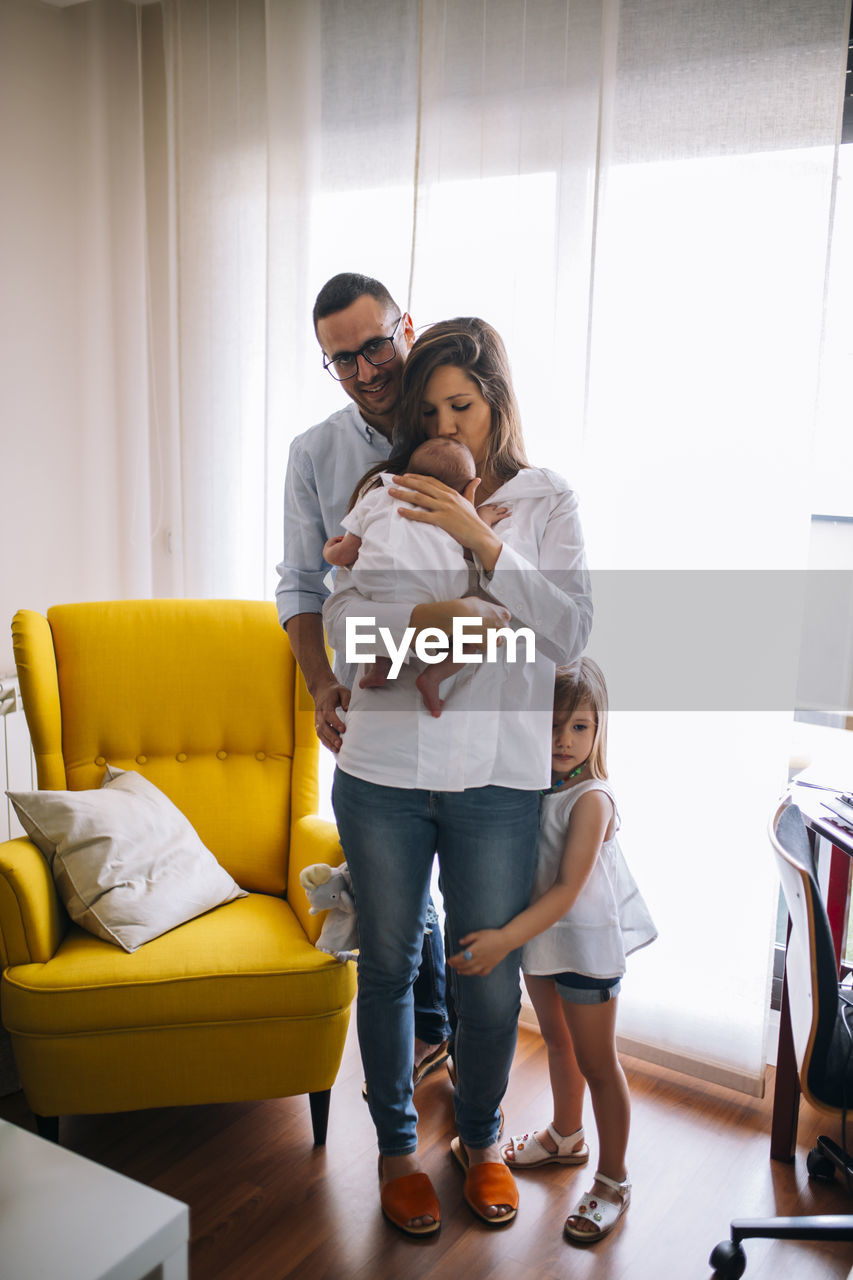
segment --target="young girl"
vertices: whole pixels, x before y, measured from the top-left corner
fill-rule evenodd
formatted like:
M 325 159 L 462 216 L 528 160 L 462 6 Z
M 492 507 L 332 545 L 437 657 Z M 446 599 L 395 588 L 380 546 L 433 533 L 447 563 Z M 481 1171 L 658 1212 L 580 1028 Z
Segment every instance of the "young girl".
M 608 1235 L 629 1205 L 630 1189 L 625 1162 L 630 1120 L 630 1102 L 627 1083 L 615 1050 L 616 1001 L 627 955 L 654 940 L 657 931 L 614 837 L 620 821 L 606 775 L 607 692 L 602 674 L 595 662 L 583 657 L 569 667 L 557 668 L 552 744 L 552 783 L 542 802 L 537 868 L 531 905 L 500 929 L 477 931 L 459 940 L 462 950 L 448 962 L 463 974 L 487 974 L 509 952 L 523 943 L 522 969 L 546 1045 L 554 1106 L 554 1121 L 541 1132 L 514 1137 L 502 1148 L 505 1161 L 514 1169 L 536 1168 L 546 1164 L 581 1165 L 590 1158 L 581 1124 L 585 1084 L 589 1084 L 599 1141 L 598 1168 L 592 1188 L 578 1202 L 564 1225 L 568 1238 L 589 1244 Z

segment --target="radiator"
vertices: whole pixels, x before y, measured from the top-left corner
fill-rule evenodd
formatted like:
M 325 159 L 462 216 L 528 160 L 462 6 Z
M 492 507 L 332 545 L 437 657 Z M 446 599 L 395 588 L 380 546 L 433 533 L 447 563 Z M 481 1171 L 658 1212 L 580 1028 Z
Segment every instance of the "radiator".
M 0 841 L 24 834 L 23 830 L 5 794 L 5 790 L 28 791 L 36 788 L 34 761 L 25 717 L 21 704 L 17 676 L 0 676 Z
M 0 841 L 25 834 L 5 794 L 6 790 L 32 790 L 36 787 L 34 761 L 25 716 L 21 705 L 18 685 L 16 676 L 0 676 Z M 2 1008 L 0 1008 L 0 1098 L 18 1092 L 20 1085 L 9 1037 L 2 1023 Z

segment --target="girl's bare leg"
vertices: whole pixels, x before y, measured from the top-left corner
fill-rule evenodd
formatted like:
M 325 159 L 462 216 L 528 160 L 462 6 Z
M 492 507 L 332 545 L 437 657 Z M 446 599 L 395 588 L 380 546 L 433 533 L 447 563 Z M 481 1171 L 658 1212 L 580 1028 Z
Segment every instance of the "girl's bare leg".
M 573 1044 L 578 1066 L 590 1089 L 599 1141 L 597 1171 L 618 1182 L 628 1178 L 625 1162 L 630 1125 L 630 1097 L 627 1082 L 616 1051 L 615 1032 L 617 998 L 600 1004 L 574 1004 L 560 999 L 563 1016 Z M 618 1203 L 619 1199 L 610 1188 L 596 1181 L 595 1190 L 600 1199 Z M 570 1219 L 572 1227 L 593 1232 L 597 1229 L 586 1218 L 574 1217 Z
M 549 978 L 525 975 L 525 984 L 537 1015 L 548 1056 L 549 1075 L 553 1099 L 553 1126 L 560 1135 L 567 1136 L 581 1129 L 586 1082 L 580 1071 L 568 1026 L 563 1015 L 564 1002 L 557 993 L 553 980 Z M 540 1130 L 534 1136 L 548 1152 L 556 1152 L 556 1145 L 547 1130 Z M 511 1154 L 505 1147 L 504 1154 L 509 1164 L 513 1163 Z M 584 1145 L 581 1139 L 572 1149 L 579 1152 Z

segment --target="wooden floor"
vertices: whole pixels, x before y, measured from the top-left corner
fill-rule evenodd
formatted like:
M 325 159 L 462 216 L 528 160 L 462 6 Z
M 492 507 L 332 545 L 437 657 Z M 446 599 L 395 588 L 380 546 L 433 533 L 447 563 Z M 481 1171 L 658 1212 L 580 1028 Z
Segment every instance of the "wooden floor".
M 313 1149 L 307 1098 L 62 1120 L 63 1145 L 185 1201 L 191 1206 L 191 1280 L 459 1280 L 563 1280 L 644 1280 L 708 1278 L 710 1249 L 728 1234 L 729 1218 L 780 1214 L 853 1212 L 853 1201 L 837 1182 L 829 1187 L 809 1184 L 804 1157 L 818 1131 L 839 1136 L 833 1121 L 802 1107 L 796 1163 L 786 1166 L 769 1160 L 769 1099 L 754 1100 L 625 1058 L 633 1100 L 633 1121 L 629 1166 L 634 1188 L 632 1207 L 613 1235 L 590 1250 L 569 1245 L 562 1238 L 562 1222 L 590 1178 L 588 1169 L 546 1169 L 520 1177 L 521 1204 L 516 1223 L 503 1230 L 491 1230 L 473 1217 L 462 1199 L 462 1176 L 448 1154 L 453 1131 L 450 1082 L 442 1069 L 418 1088 L 422 1157 L 442 1202 L 443 1224 L 438 1237 L 411 1242 L 383 1220 L 378 1209 L 374 1134 L 360 1091 L 361 1070 L 353 1031 L 333 1094 L 327 1147 Z M 747 1241 L 747 1280 L 845 1280 L 853 1261 L 853 1245 Z M 504 1105 L 509 1132 L 522 1132 L 551 1117 L 544 1051 L 538 1036 L 522 1027 L 514 1072 Z M 31 1119 L 20 1094 L 0 1100 L 0 1116 L 31 1128 Z

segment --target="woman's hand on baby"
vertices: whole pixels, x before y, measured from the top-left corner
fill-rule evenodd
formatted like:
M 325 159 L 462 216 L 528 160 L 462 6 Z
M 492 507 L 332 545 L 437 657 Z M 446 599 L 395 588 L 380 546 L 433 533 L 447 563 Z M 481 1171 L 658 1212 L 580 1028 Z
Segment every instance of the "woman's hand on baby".
M 390 487 L 388 491 L 392 496 L 412 505 L 408 507 L 400 506 L 399 513 L 405 519 L 436 525 L 446 531 L 463 546 L 477 553 L 487 571 L 494 568 L 502 547 L 501 541 L 485 521 L 481 519 L 472 501 L 480 482 L 478 476 L 471 480 L 461 494 L 433 477 L 408 473 L 394 478 L 396 487 Z
M 465 642 L 466 650 L 486 649 L 487 633 L 508 626 L 512 616 L 509 610 L 495 602 L 474 596 L 457 599 L 427 602 L 413 606 L 409 621 L 418 631 L 434 628 L 444 632 L 448 637 L 452 635 L 454 617 L 482 618 L 482 629 L 480 637 L 466 633 Z M 502 642 L 503 637 L 498 637 L 498 643 Z
M 459 601 L 460 610 L 465 616 L 482 618 L 484 625 L 487 630 L 506 626 L 512 616 L 509 609 L 490 600 L 476 596 L 466 596 Z
M 473 650 L 486 649 L 488 633 L 505 628 L 509 623 L 512 616 L 510 611 L 503 606 L 498 605 L 494 602 L 475 596 L 462 598 L 460 604 L 467 607 L 467 616 L 482 618 L 482 631 L 480 636 L 467 636 L 465 645 Z M 496 638 L 498 646 L 503 645 L 504 637 L 500 635 Z
M 511 948 L 507 946 L 501 930 L 488 929 L 474 932 L 460 939 L 461 950 L 449 958 L 447 962 L 454 970 L 466 976 L 487 976 L 505 957 Z

